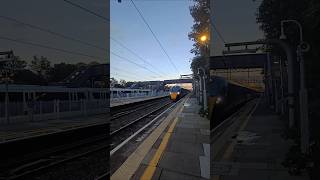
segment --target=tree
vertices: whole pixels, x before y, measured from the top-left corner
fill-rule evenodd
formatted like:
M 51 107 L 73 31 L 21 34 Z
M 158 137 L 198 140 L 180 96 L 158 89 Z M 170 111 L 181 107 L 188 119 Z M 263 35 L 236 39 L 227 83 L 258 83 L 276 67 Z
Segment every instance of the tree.
M 126 85 L 126 81 L 122 79 L 120 81 L 120 85 L 124 87 L 125 89 Z
M 198 55 L 202 55 L 206 54 L 206 50 L 203 45 L 199 40 L 200 37 L 205 34 L 209 37 L 210 31 L 209 29 L 210 25 L 210 0 L 194 0 L 195 4 L 194 5 L 190 7 L 190 13 L 194 20 L 194 25 L 192 26 L 192 30 L 188 35 L 189 39 L 193 41 L 194 41 L 193 47 L 190 52 L 195 54 L 196 56 Z
M 202 56 L 197 56 L 193 58 L 191 64 L 191 71 L 192 69 L 194 76 L 195 74 L 195 78 L 199 77 L 197 75 L 199 66 L 200 67 L 205 67 L 206 63 L 206 62 Z
M 49 74 L 51 83 L 52 82 L 58 82 L 63 80 L 73 72 L 77 69 L 77 65 L 73 64 L 60 63 L 58 64 L 53 64 L 55 65 L 51 68 Z
M 110 80 L 110 87 L 116 87 L 114 86 L 119 83 L 118 82 L 114 77 L 111 77 Z
M 14 74 L 12 78 L 15 84 L 20 84 L 37 85 L 46 85 L 46 81 L 42 76 L 38 75 L 31 71 L 26 69 L 22 69 L 24 70 L 20 70 L 15 73 Z
M 37 56 L 33 56 L 33 60 L 31 61 L 30 68 L 39 75 L 46 79 L 48 78 L 48 73 L 51 67 L 51 63 L 50 62 L 46 57 L 42 56 L 39 59 Z
M 100 63 L 96 61 L 93 61 L 88 64 L 90 65 L 99 65 Z
M 82 62 L 80 62 L 76 64 L 76 67 L 79 68 L 85 66 L 86 66 L 88 65 Z
M 14 69 L 17 70 L 21 70 L 26 68 L 27 64 L 27 62 L 23 60 L 20 60 L 22 59 L 18 56 L 15 56 L 13 60 L 14 62 Z
M 188 35 L 189 39 L 193 41 L 194 42 L 193 47 L 190 52 L 195 54 L 197 56 L 196 57 L 192 59 L 191 67 L 190 67 L 193 72 L 193 74 L 197 74 L 197 70 L 199 66 L 205 67 L 206 64 L 204 56 L 209 52 L 206 51 L 208 51 L 205 46 L 199 39 L 202 35 L 207 35 L 205 36 L 209 37 L 210 31 L 210 0 L 194 0 L 195 4 L 194 5 L 190 7 L 190 13 L 194 20 L 194 25 L 192 26 L 192 30 Z M 197 76 L 194 77 L 197 78 Z

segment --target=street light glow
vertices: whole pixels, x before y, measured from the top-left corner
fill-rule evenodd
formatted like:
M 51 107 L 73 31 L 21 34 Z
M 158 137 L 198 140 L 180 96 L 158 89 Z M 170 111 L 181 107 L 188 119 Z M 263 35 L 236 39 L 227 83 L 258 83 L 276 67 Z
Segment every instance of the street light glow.
M 204 42 L 207 40 L 207 36 L 206 35 L 202 35 L 200 39 L 203 43 Z

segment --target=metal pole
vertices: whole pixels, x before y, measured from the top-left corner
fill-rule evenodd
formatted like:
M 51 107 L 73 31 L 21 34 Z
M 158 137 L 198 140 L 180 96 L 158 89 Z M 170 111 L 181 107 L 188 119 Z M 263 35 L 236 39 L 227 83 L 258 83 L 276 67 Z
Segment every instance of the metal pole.
M 273 81 L 274 85 L 274 94 L 275 108 L 276 113 L 280 112 L 279 111 L 279 107 L 278 104 L 279 106 L 278 99 L 278 90 L 277 81 L 276 77 Z
M 293 62 L 294 64 L 293 52 L 290 46 L 282 40 L 274 39 L 270 39 L 272 40 L 267 40 L 265 41 L 266 43 L 277 44 L 281 46 L 284 50 L 286 53 L 286 54 L 288 61 L 288 99 L 289 117 L 289 128 L 293 128 L 294 126 L 295 119 L 294 112 L 294 71 Z
M 304 59 L 301 50 L 300 46 L 299 45 L 298 50 L 300 65 L 300 90 L 299 94 L 300 106 L 300 113 L 301 133 L 301 147 L 302 153 L 304 153 L 308 152 L 309 140 L 309 128 L 308 109 L 308 96 L 305 84 L 305 80 L 304 63 Z
M 271 61 L 270 54 L 271 53 L 267 52 L 267 77 L 268 85 L 269 103 L 272 104 L 273 95 L 272 90 L 273 92 L 272 76 L 271 69 Z
M 200 69 L 203 71 L 203 77 L 201 78 L 200 74 L 199 77 L 200 75 L 200 79 L 202 79 L 203 89 L 203 95 L 202 93 L 203 97 L 203 107 L 205 111 L 207 108 L 207 101 L 206 86 L 206 75 L 205 70 L 201 67 L 199 68 L 198 69 L 198 73 Z
M 284 90 L 283 75 L 283 69 L 282 65 L 283 65 L 281 57 L 279 57 L 280 73 L 280 80 L 281 86 L 280 84 L 281 92 L 281 114 L 285 113 L 284 112 Z
M 203 89 L 204 92 L 204 96 L 203 94 L 204 98 L 204 110 L 208 109 L 207 108 L 207 97 L 206 88 L 206 84 L 205 75 L 203 76 L 203 80 L 204 84 L 203 82 L 204 90 Z
M 309 129 L 308 108 L 308 96 L 305 84 L 305 77 L 304 60 L 302 51 L 301 47 L 304 42 L 303 41 L 303 32 L 302 25 L 296 20 L 282 20 L 281 23 L 281 35 L 284 36 L 284 23 L 289 22 L 295 23 L 299 28 L 300 38 L 300 43 L 297 48 L 297 56 L 299 61 L 300 75 L 300 82 L 299 99 L 300 103 L 299 106 L 300 114 L 300 118 L 301 144 L 301 149 L 302 153 L 307 153 L 309 148 L 308 149 L 309 143 Z
M 202 90 L 202 81 L 201 83 L 202 79 L 200 75 L 198 76 L 199 78 L 199 100 L 200 104 L 203 102 L 202 99 L 203 98 L 202 93 L 203 95 Z
M 9 116 L 8 107 L 9 103 L 9 99 L 8 86 L 8 73 L 6 70 L 5 75 L 5 85 L 6 89 L 5 96 L 5 115 L 7 123 L 10 123 Z

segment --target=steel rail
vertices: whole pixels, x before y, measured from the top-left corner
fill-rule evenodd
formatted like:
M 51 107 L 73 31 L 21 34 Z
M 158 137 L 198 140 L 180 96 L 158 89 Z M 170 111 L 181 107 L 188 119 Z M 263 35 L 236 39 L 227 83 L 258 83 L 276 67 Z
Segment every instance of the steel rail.
M 125 140 L 123 141 L 110 151 L 110 156 L 111 156 L 125 145 L 132 139 L 142 132 L 142 131 L 148 127 L 170 110 L 184 99 L 186 98 L 181 98 L 179 101 L 175 102 L 168 108 L 164 111 L 162 112 L 154 118 L 141 128 Z M 168 105 L 168 104 L 162 107 L 162 108 Z M 160 107 L 158 110 L 161 109 Z M 153 113 L 148 113 L 151 114 Z

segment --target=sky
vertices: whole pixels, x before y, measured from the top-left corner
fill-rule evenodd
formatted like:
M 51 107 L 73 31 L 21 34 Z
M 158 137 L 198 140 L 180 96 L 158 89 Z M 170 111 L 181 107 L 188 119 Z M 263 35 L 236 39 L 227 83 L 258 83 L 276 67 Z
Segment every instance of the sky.
M 156 35 L 178 70 L 176 70 L 164 53 L 159 45 L 152 35 L 134 7 L 130 0 L 124 0 L 120 3 L 116 0 L 110 0 L 110 34 L 111 38 L 110 43 L 110 51 L 111 77 L 118 79 L 123 79 L 127 81 L 152 80 L 159 80 L 180 78 L 180 74 L 191 74 L 190 65 L 191 59 L 195 56 L 190 53 L 193 42 L 188 39 L 188 34 L 191 30 L 193 23 L 193 19 L 188 8 L 194 3 L 189 0 L 134 0 L 135 4 L 140 10 L 153 31 Z M 113 39 L 128 47 L 130 51 L 126 49 L 111 39 Z M 132 51 L 143 59 L 142 60 L 133 54 Z M 123 58 L 128 59 L 123 61 Z M 133 61 L 133 63 L 126 61 Z M 150 70 L 142 68 L 145 67 Z M 146 63 L 143 60 L 148 61 Z
M 256 14 L 257 10 L 262 0 L 256 0 L 255 2 L 252 0 L 215 0 L 213 6 L 213 21 L 225 42 L 229 43 L 233 42 L 254 41 L 263 38 L 263 32 L 259 28 L 259 26 L 256 22 Z M 218 35 L 216 31 L 213 31 L 213 39 L 212 37 L 213 45 L 213 51 L 212 55 L 221 55 L 224 48 L 224 43 Z
M 109 59 L 107 52 L 108 46 L 108 22 L 73 6 L 61 0 L 30 0 L 26 1 L 16 0 L 1 0 L 0 13 L 0 51 L 13 50 L 14 54 L 21 57 L 23 60 L 30 61 L 34 55 L 47 57 L 53 63 L 61 63 L 59 62 L 74 63 L 82 62 L 86 63 L 94 61 L 102 63 L 107 63 Z M 69 0 L 106 17 L 107 17 L 109 12 L 108 9 L 109 1 L 93 0 Z M 99 47 L 100 49 L 69 40 L 44 32 L 40 31 L 18 23 L 8 20 L 2 17 L 11 18 L 49 30 Z M 2 39 L 7 38 L 15 40 L 29 42 L 60 49 L 66 51 L 71 52 L 72 54 L 50 49 L 23 44 Z M 87 57 L 76 53 L 78 53 L 95 57 Z

